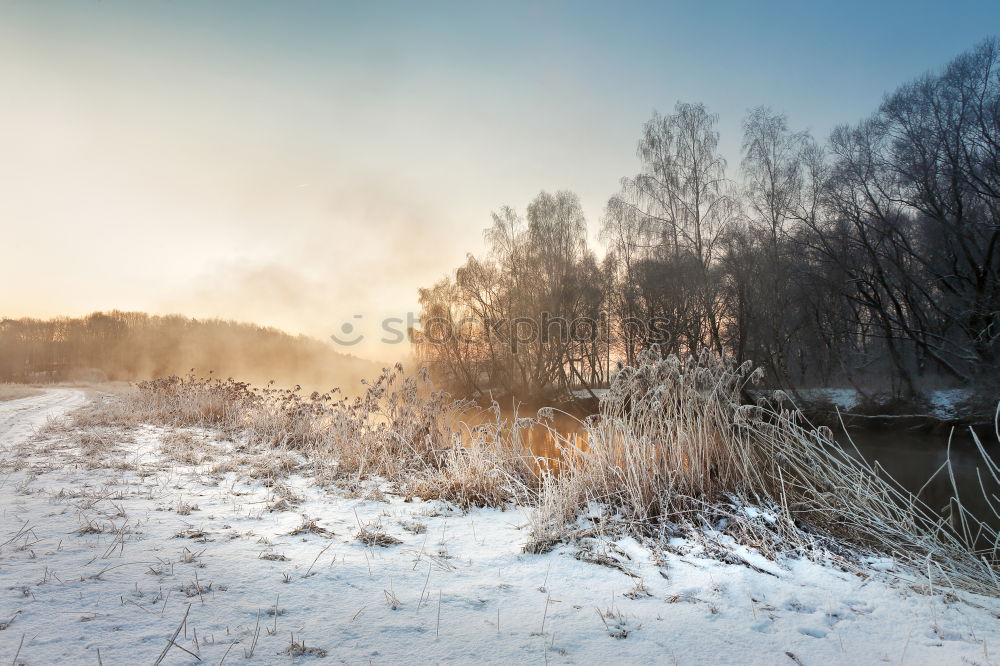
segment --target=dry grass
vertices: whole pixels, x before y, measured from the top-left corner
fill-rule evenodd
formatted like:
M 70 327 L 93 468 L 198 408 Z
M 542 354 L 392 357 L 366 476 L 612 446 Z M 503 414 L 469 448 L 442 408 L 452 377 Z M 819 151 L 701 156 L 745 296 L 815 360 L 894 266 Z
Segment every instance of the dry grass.
M 563 451 L 558 463 L 548 464 L 531 455 L 522 436 L 528 428 L 548 428 L 545 418 L 504 420 L 496 409 L 472 426 L 466 420 L 470 406 L 433 390 L 425 376 L 404 377 L 400 366 L 382 373 L 359 398 L 256 387 L 232 380 L 171 377 L 138 384 L 137 388 L 75 418 L 92 426 L 136 426 L 142 423 L 213 429 L 234 441 L 237 464 L 273 488 L 272 509 L 291 510 L 298 499 L 279 481 L 292 471 L 309 472 L 321 483 L 335 482 L 362 495 L 379 493 L 366 479 L 394 482 L 403 495 L 447 500 L 461 506 L 502 506 L 514 502 L 534 506 L 528 551 L 543 551 L 562 541 L 612 532 L 660 540 L 683 531 L 720 559 L 748 564 L 707 534 L 725 534 L 773 558 L 786 553 L 838 558 L 845 567 L 861 552 L 889 555 L 932 583 L 1000 594 L 996 573 L 998 534 L 966 512 L 956 494 L 952 515 L 942 517 L 913 495 L 835 442 L 829 429 L 811 427 L 797 412 L 783 409 L 783 395 L 755 405 L 742 404 L 746 388 L 757 376 L 754 370 L 705 353 L 697 358 L 660 357 L 650 351 L 636 368 L 624 368 L 601 404 L 599 414 L 581 423 L 582 445 L 549 427 L 548 434 Z M 181 433 L 165 444 L 192 465 L 204 461 L 196 438 Z M 357 537 L 370 545 L 384 545 L 384 531 L 362 527 Z M 1000 484 L 1000 470 L 982 450 L 989 478 Z M 599 520 L 589 515 L 595 506 L 603 507 Z
M 40 395 L 42 390 L 21 384 L 0 383 L 0 402 L 20 399 Z
M 145 422 L 177 428 L 208 428 L 241 443 L 243 454 L 237 461 L 255 478 L 279 480 L 301 464 L 303 456 L 319 482 L 356 486 L 366 479 L 376 478 L 393 482 L 421 496 L 452 501 L 462 506 L 495 505 L 526 498 L 525 489 L 534 484 L 534 459 L 519 440 L 517 424 L 508 424 L 494 411 L 492 423 L 471 428 L 459 419 L 471 406 L 432 389 L 425 375 L 405 377 L 398 364 L 367 385 L 364 395 L 350 400 L 335 393 L 303 395 L 299 390 L 254 387 L 239 381 L 172 377 L 137 383 L 136 390 L 75 414 L 76 426 L 135 427 Z M 163 440 L 164 452 L 190 465 L 211 461 L 211 455 L 191 433 L 179 432 Z M 212 471 L 221 471 L 231 464 L 221 460 Z
M 362 526 L 356 536 L 357 540 L 371 547 L 377 546 L 383 548 L 402 543 L 401 540 L 389 534 L 379 525 Z
M 289 645 L 284 651 L 284 653 L 293 657 L 306 656 L 313 656 L 321 658 L 327 656 L 327 651 L 321 648 L 313 647 L 306 647 L 305 641 L 300 638 L 297 642 L 293 634 Z
M 546 476 L 534 520 L 532 549 L 537 550 L 572 535 L 577 518 L 591 502 L 608 507 L 622 530 L 642 536 L 662 536 L 678 529 L 724 526 L 720 530 L 770 556 L 787 551 L 826 556 L 846 549 L 889 555 L 938 584 L 1000 594 L 997 576 L 997 532 L 965 511 L 955 488 L 954 515 L 942 517 L 907 490 L 837 444 L 828 428 L 812 428 L 797 412 L 781 409 L 783 395 L 775 395 L 775 404 L 742 405 L 740 396 L 756 375 L 747 363 L 739 367 L 709 354 L 683 360 L 646 353 L 639 368 L 625 368 L 602 403 L 599 416 L 582 423 L 587 435 L 586 452 L 564 440 L 566 449 L 558 475 Z M 984 461 L 994 481 L 1000 482 L 997 467 L 982 448 Z

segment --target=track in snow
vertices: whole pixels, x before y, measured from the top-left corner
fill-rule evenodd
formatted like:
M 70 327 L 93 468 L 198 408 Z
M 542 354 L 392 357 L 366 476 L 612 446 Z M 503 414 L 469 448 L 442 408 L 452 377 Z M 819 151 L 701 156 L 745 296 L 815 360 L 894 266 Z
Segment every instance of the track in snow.
M 46 390 L 43 394 L 15 400 L 0 402 L 0 446 L 5 448 L 29 438 L 51 418 L 56 418 L 82 405 L 86 400 L 84 392 L 78 389 L 55 388 Z

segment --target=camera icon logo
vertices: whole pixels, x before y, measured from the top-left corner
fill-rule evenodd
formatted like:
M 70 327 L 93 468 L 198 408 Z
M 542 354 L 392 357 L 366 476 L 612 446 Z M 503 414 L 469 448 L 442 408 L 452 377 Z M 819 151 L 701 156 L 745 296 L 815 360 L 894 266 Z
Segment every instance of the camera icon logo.
M 331 339 L 338 344 L 344 346 L 353 346 L 359 343 L 364 339 L 364 335 L 360 333 L 355 334 L 355 325 L 350 321 L 344 321 L 340 327 L 340 331 L 341 335 L 334 333 L 330 335 Z M 361 319 L 362 315 L 356 314 L 351 318 L 356 319 Z

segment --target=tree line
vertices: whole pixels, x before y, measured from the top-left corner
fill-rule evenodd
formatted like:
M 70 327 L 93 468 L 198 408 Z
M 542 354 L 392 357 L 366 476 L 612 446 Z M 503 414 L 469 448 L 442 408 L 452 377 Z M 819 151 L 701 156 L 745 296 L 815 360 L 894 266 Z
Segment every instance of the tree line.
M 719 153 L 718 118 L 701 103 L 678 103 L 671 114 L 654 114 L 642 129 L 637 148 L 639 168 L 608 201 L 601 225 L 602 259 L 587 244 L 587 226 L 578 198 L 572 192 L 540 193 L 523 215 L 508 206 L 493 214 L 483 257 L 471 256 L 450 276 L 420 292 L 422 330 L 413 331 L 416 354 L 444 382 L 465 393 L 508 392 L 533 400 L 606 385 L 617 362 L 631 363 L 651 343 L 673 353 L 713 352 L 760 364 L 773 387 L 851 385 L 868 395 L 878 392 L 913 401 L 930 386 L 996 386 L 1000 321 L 1000 55 L 997 39 L 988 39 L 942 68 L 897 88 L 868 119 L 837 127 L 825 142 L 791 127 L 786 116 L 767 107 L 754 108 L 744 118 L 741 162 L 732 168 Z M 598 322 L 603 335 L 569 335 L 560 322 L 554 335 L 524 335 L 522 329 L 544 330 L 550 320 Z
M 216 319 L 193 319 L 178 315 L 156 316 L 140 312 L 113 311 L 76 318 L 62 317 L 50 319 L 0 319 L 0 382 L 42 383 L 72 381 L 130 381 L 193 372 L 202 376 L 231 376 L 258 384 L 274 380 L 285 385 L 299 384 L 310 389 L 326 391 L 333 387 L 358 388 L 361 378 L 378 375 L 381 365 L 336 352 L 331 344 L 302 336 L 293 336 L 273 328 Z

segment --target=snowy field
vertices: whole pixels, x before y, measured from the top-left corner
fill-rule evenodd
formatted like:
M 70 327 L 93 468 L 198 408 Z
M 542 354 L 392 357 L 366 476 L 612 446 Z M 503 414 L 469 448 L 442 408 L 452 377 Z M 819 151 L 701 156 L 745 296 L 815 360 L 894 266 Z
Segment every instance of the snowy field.
M 44 428 L 47 422 L 86 402 L 82 392 L 52 389 L 43 395 L 0 403 L 0 664 L 409 663 L 920 664 L 984 664 L 1000 662 L 1000 601 L 923 588 L 887 560 L 868 563 L 861 574 L 787 555 L 775 563 L 744 547 L 721 543 L 737 563 L 723 563 L 707 556 L 714 543 L 728 539 L 708 530 L 699 542 L 677 539 L 658 550 L 632 540 L 585 539 L 543 555 L 524 554 L 528 509 L 462 511 L 441 502 L 408 501 L 376 485 L 326 490 L 296 474 L 294 459 L 241 461 L 237 443 L 217 441 L 203 431 L 144 427 L 114 436 L 103 430 Z M 249 471 L 256 467 L 282 467 L 288 475 L 267 483 Z

